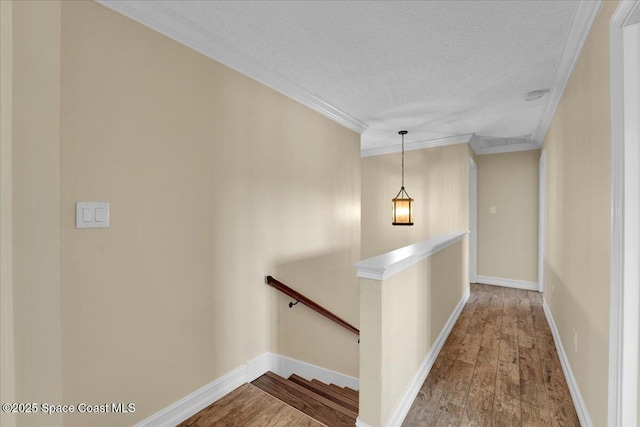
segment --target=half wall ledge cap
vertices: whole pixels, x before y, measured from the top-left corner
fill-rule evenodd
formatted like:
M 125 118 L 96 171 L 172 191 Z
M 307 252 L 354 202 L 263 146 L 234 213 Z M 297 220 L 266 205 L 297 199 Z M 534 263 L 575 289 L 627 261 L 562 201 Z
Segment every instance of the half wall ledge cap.
M 440 251 L 462 239 L 469 234 L 469 231 L 456 231 L 456 232 L 445 234 L 407 246 L 376 256 L 362 260 L 354 264 L 358 277 L 382 281 L 404 270 L 426 258 Z

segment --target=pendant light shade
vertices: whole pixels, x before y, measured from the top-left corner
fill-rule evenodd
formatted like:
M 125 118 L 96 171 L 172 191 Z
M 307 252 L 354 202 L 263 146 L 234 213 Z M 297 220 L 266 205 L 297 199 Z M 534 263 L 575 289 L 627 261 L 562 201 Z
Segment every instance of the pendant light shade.
M 394 199 L 392 199 L 393 207 L 393 225 L 404 225 L 409 226 L 413 225 L 413 199 L 409 197 L 403 186 Z
M 392 211 L 392 225 L 396 226 L 398 225 L 409 226 L 413 225 L 413 199 L 409 196 L 404 187 L 404 136 L 408 133 L 405 129 L 398 132 L 402 137 L 402 183 L 401 188 L 396 197 L 392 199 L 393 208 Z

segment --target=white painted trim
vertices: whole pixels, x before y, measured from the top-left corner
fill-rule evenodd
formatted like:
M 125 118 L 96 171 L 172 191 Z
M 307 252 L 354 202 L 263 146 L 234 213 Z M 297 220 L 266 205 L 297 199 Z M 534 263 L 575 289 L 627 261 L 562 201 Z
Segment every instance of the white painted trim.
M 546 133 L 550 125 L 577 60 L 595 19 L 602 5 L 602 0 L 595 1 L 581 1 L 577 2 L 576 11 L 566 40 L 563 49 L 562 54 L 555 69 L 553 81 L 541 118 L 536 129 L 532 135 L 532 139 L 539 147 L 543 144 Z
M 558 331 L 554 320 L 550 310 L 545 299 L 543 305 L 545 315 L 550 327 L 559 356 L 561 364 L 570 392 L 580 423 L 582 427 L 593 427 L 593 424 L 584 401 L 577 382 L 572 371 Z
M 503 278 L 486 276 L 477 276 L 476 283 L 483 284 L 521 289 L 536 291 L 538 291 L 538 283 L 534 282 L 512 279 Z
M 471 143 L 471 146 L 476 154 L 479 155 L 493 154 L 515 152 L 523 151 L 536 150 L 540 148 L 538 144 L 534 142 L 525 142 L 527 143 L 511 144 L 503 145 L 492 147 L 478 147 Z
M 358 417 L 356 420 L 356 427 L 374 427 L 363 421 Z
M 309 380 L 316 379 L 326 383 L 332 383 L 342 387 L 349 387 L 355 390 L 359 390 L 359 380 L 355 378 L 307 363 L 269 352 L 265 352 L 241 366 L 233 370 L 135 425 L 134 427 L 141 427 L 174 426 L 190 417 L 243 384 L 250 382 L 267 372 L 271 371 L 286 378 L 294 373 Z
M 610 202 L 610 313 L 609 336 L 609 370 L 608 393 L 608 424 L 612 426 L 618 426 L 622 418 L 622 404 L 623 400 L 622 387 L 624 380 L 622 373 L 622 358 L 624 343 L 622 338 L 623 328 L 623 313 L 621 309 L 623 288 L 622 278 L 623 274 L 622 258 L 623 252 L 623 169 L 623 114 L 624 110 L 623 69 L 622 23 L 624 23 L 623 8 L 630 14 L 629 3 L 623 1 L 619 5 L 611 19 L 610 28 L 610 70 L 611 116 Z
M 469 143 L 472 138 L 473 134 L 461 134 L 442 138 L 418 141 L 405 142 L 405 151 L 417 150 L 427 148 L 450 145 L 454 145 L 462 143 Z M 361 152 L 361 157 L 366 157 L 382 155 L 401 152 L 401 145 L 396 144 L 392 145 L 362 149 Z
M 627 139 L 625 133 L 629 124 L 625 124 L 625 96 L 630 96 L 634 89 L 625 90 L 624 45 L 624 28 L 627 21 L 640 4 L 636 1 L 621 1 L 611 19 L 610 26 L 611 121 L 611 226 L 610 249 L 610 293 L 609 372 L 608 421 L 609 425 L 638 425 L 637 404 L 639 398 L 638 385 L 638 368 L 637 364 L 639 335 L 638 314 L 640 304 L 638 294 L 638 265 L 637 261 L 640 257 L 640 233 L 637 222 L 638 212 L 637 172 L 640 168 L 640 160 L 637 155 L 638 140 Z
M 463 239 L 470 231 L 458 231 L 453 233 L 442 235 L 408 246 L 357 262 L 353 265 L 356 268 L 358 277 L 376 280 L 384 280 L 404 270 L 426 258 Z
M 470 296 L 470 289 L 468 289 L 455 308 L 421 364 L 413 379 L 394 408 L 390 416 L 384 425 L 387 427 L 392 427 L 401 426 L 409 410 L 428 375 L 444 344 L 451 331 Z
M 477 278 L 477 199 L 478 195 L 477 178 L 477 166 L 473 159 L 470 156 L 469 161 L 470 170 L 469 171 L 469 226 L 470 230 L 469 237 L 469 272 L 468 276 L 470 282 L 476 282 Z
M 266 352 L 247 362 L 246 369 L 247 367 L 247 377 L 246 382 L 251 382 L 270 370 L 273 371 L 273 367 L 277 365 L 276 359 L 278 355 L 268 352 Z
M 623 222 L 624 241 L 623 258 L 623 292 L 622 296 L 623 312 L 623 373 L 622 396 L 624 400 L 622 410 L 622 425 L 638 425 L 638 404 L 640 397 L 638 388 L 640 379 L 638 365 L 640 338 L 640 220 L 640 67 L 640 23 L 627 26 L 623 29 L 624 63 L 624 142 Z M 640 11 L 640 7 L 637 2 L 635 10 Z
M 173 427 L 221 398 L 243 384 L 247 383 L 247 370 L 246 366 L 237 368 L 214 381 L 208 384 L 137 424 L 133 427 L 155 427 L 162 426 Z
M 539 162 L 539 175 L 538 226 L 538 292 L 544 292 L 545 274 L 546 244 L 546 150 L 543 150 Z
M 473 134 L 469 142 L 469 144 L 473 150 L 478 155 L 514 152 L 539 149 L 539 146 L 534 142 L 528 141 L 529 137 L 528 135 L 514 138 L 518 140 L 524 140 L 525 142 L 507 144 L 495 146 L 492 147 L 487 145 L 485 138 L 476 134 Z
M 137 1 L 95 0 L 99 3 L 145 26 L 170 38 L 257 81 L 273 89 L 306 106 L 332 120 L 354 131 L 361 133 L 367 129 L 368 125 L 334 106 L 303 88 L 278 72 L 269 69 L 212 34 L 188 20 L 169 11 L 156 2 L 152 1 Z

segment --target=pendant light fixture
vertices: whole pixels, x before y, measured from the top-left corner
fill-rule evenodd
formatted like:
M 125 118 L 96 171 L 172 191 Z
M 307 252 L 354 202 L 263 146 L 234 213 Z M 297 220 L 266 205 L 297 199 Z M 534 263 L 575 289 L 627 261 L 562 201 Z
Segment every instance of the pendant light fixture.
M 398 132 L 402 137 L 402 183 L 401 188 L 396 197 L 392 199 L 393 209 L 392 225 L 413 226 L 413 203 L 414 199 L 410 198 L 404 187 L 404 136 L 408 133 L 405 129 Z

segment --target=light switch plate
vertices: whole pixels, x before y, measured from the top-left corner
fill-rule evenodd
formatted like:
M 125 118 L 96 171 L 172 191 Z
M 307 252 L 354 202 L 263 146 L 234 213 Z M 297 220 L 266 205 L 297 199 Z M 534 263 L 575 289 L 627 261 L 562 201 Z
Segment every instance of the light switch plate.
M 80 229 L 85 228 L 109 228 L 109 202 L 76 202 L 76 228 Z

